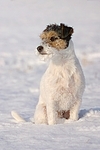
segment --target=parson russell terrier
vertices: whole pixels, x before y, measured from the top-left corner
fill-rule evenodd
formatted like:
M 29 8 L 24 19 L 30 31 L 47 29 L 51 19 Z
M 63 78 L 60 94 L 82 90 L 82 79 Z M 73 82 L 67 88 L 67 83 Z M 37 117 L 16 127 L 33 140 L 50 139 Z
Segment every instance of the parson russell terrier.
M 74 32 L 72 27 L 67 26 L 61 23 L 60 25 L 54 24 L 48 25 L 45 30 L 44 30 L 40 36 L 42 40 L 41 45 L 37 47 L 37 50 L 38 54 L 44 59 L 48 59 L 47 58 L 51 59 L 49 66 L 46 71 L 42 78 L 40 85 L 40 95 L 38 104 L 37 104 L 34 116 L 34 123 L 37 124 L 46 124 L 51 125 L 61 123 L 65 123 L 67 118 L 68 119 L 73 120 L 78 120 L 79 116 L 78 117 L 79 109 L 80 107 L 85 86 L 85 81 L 82 69 L 78 60 L 75 54 L 74 49 L 73 43 L 71 39 L 71 37 L 73 33 Z M 26 122 L 25 120 L 14 111 L 11 112 L 13 118 L 19 122 Z
M 40 95 L 38 104 L 37 104 L 34 116 L 34 120 L 35 124 L 46 124 L 51 125 L 64 122 L 68 119 L 73 120 L 78 120 L 78 116 L 79 110 L 80 107 L 85 86 L 85 81 L 82 69 L 78 60 L 75 54 L 74 49 L 73 43 L 71 39 L 71 37 L 73 33 L 74 32 L 72 27 L 66 26 L 65 24 L 61 23 L 60 25 L 54 24 L 48 25 L 45 30 L 44 30 L 40 36 L 41 40 L 42 40 L 41 45 L 37 47 L 38 54 L 45 59 L 46 58 L 47 58 L 51 59 L 50 63 L 45 73 L 42 78 L 40 85 Z

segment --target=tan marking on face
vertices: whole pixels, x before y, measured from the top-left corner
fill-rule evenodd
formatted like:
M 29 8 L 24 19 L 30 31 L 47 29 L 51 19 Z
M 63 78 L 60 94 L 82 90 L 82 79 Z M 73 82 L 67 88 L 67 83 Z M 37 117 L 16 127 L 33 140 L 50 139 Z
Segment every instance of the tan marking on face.
M 65 41 L 61 39 L 57 39 L 56 41 L 50 43 L 50 45 L 58 50 L 61 50 L 66 48 L 66 41 Z
M 50 40 L 50 38 L 54 36 L 54 37 L 58 37 L 58 34 L 54 31 L 51 31 L 47 32 L 43 32 L 40 36 L 41 39 L 44 40 Z
M 59 38 L 58 34 L 54 31 L 47 31 L 49 32 L 44 31 L 40 36 L 41 39 L 47 43 L 52 47 L 57 48 L 55 49 L 60 50 L 65 49 L 67 44 L 65 40 Z M 51 38 L 52 37 L 56 38 L 56 40 L 52 41 Z

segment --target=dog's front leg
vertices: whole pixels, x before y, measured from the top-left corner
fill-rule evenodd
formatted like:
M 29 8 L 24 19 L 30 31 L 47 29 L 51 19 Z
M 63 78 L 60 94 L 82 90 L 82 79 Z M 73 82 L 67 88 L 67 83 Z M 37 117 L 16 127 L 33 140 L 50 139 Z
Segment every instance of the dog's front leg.
M 79 119 L 79 116 L 78 115 L 81 102 L 81 100 L 78 100 L 70 110 L 70 119 L 75 121 Z
M 55 105 L 55 103 L 48 103 L 47 107 L 47 111 L 48 125 L 58 124 L 57 123 L 57 113 Z
M 39 101 L 36 107 L 35 113 L 34 114 L 34 118 L 35 124 L 47 124 L 47 114 L 45 102 L 44 104 L 43 101 L 40 95 Z

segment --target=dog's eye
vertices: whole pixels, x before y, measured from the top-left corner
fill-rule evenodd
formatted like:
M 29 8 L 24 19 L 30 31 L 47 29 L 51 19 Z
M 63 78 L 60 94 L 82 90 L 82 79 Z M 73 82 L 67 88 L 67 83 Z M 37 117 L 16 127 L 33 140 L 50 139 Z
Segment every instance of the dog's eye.
M 52 42 L 58 39 L 57 37 L 52 36 L 50 39 Z

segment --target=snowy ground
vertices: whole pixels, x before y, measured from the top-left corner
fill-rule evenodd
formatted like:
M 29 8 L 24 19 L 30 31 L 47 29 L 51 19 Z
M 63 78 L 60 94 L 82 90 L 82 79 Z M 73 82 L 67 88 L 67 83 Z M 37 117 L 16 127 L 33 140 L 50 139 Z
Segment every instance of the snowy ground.
M 63 0 L 58 2 L 57 0 L 47 0 L 49 1 L 41 0 L 0 0 L 0 150 L 86 150 L 100 150 L 100 33 L 100 0 L 83 0 L 85 1 L 76 0 L 75 2 L 71 0 L 69 1 Z M 80 119 L 76 122 L 69 122 L 65 124 L 59 125 L 50 126 L 44 125 L 35 125 L 30 122 L 30 118 L 32 118 L 38 100 L 39 92 L 39 85 L 41 77 L 45 70 L 48 64 L 41 62 L 35 54 L 35 47 L 40 43 L 39 35 L 46 25 L 50 23 L 59 23 L 62 22 L 71 26 L 76 30 L 73 36 L 73 40 L 75 45 L 76 53 L 82 64 L 84 72 L 86 79 L 86 89 L 83 98 L 83 102 L 80 111 Z M 11 110 L 15 110 L 21 114 L 28 122 L 23 124 L 16 123 L 10 114 Z

